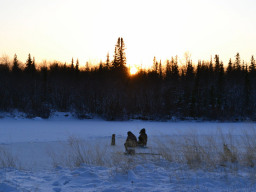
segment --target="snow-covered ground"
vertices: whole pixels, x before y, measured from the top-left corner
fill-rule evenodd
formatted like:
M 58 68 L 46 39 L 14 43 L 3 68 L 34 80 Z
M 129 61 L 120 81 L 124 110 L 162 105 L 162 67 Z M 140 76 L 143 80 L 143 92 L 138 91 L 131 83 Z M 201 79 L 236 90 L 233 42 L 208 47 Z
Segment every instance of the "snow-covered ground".
M 220 140 L 222 136 L 228 136 L 232 135 L 233 138 L 239 138 L 245 133 L 249 133 L 256 128 L 256 123 L 229 123 L 207 122 L 162 122 L 140 121 L 135 120 L 131 121 L 117 121 L 111 122 L 98 119 L 86 120 L 78 120 L 64 114 L 59 113 L 49 120 L 43 120 L 39 118 L 29 119 L 6 117 L 0 120 L 0 152 L 2 156 L 1 150 L 8 153 L 13 160 L 15 166 L 11 168 L 3 167 L 0 170 L 0 192 L 23 191 L 54 191 L 58 192 L 63 191 L 71 192 L 75 191 L 79 192 L 84 191 L 256 191 L 256 169 L 248 166 L 236 165 L 214 167 L 211 169 L 202 167 L 198 168 L 191 168 L 186 164 L 174 161 L 168 161 L 159 155 L 141 155 L 129 156 L 123 154 L 124 149 L 123 145 L 126 138 L 127 131 L 131 131 L 138 137 L 140 129 L 146 128 L 149 140 L 148 145 L 150 149 L 157 149 L 153 152 L 158 154 L 156 141 L 162 140 L 169 137 L 178 140 L 184 136 L 189 137 L 196 134 L 200 139 L 206 136 L 212 136 Z M 79 167 L 69 166 L 68 160 L 72 162 L 70 142 L 81 140 L 90 151 L 86 151 L 90 154 L 87 160 L 94 158 L 94 162 L 80 165 Z M 116 133 L 116 146 L 111 146 L 111 134 Z M 102 161 L 110 161 L 109 159 L 104 160 L 106 154 L 117 157 L 110 157 L 111 162 L 102 163 Z M 99 153 L 97 157 L 92 157 L 95 153 Z M 94 148 L 94 146 L 100 146 L 100 149 Z M 2 160 L 0 156 L 0 165 Z M 95 159 L 101 157 L 103 159 Z

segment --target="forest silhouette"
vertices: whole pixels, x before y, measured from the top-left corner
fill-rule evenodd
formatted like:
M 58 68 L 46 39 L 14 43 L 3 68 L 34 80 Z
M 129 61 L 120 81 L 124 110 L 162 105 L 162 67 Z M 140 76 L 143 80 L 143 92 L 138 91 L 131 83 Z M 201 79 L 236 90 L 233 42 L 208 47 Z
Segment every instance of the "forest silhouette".
M 153 67 L 150 69 L 140 69 L 136 74 L 131 76 L 126 63 L 125 46 L 123 38 L 118 38 L 114 54 L 113 60 L 111 61 L 108 54 L 105 62 L 101 62 L 95 66 L 91 66 L 87 63 L 86 67 L 82 70 L 79 66 L 79 61 L 74 62 L 73 57 L 70 65 L 57 62 L 52 63 L 48 66 L 36 66 L 35 58 L 29 56 L 23 68 L 16 55 L 11 63 L 6 60 L 2 60 L 0 64 L 0 111 L 5 112 L 12 112 L 17 110 L 26 114 L 28 118 L 38 117 L 49 118 L 52 112 L 56 111 L 71 112 L 78 118 L 83 119 L 98 116 L 107 120 L 123 120 L 132 119 L 155 120 L 184 120 L 188 119 L 203 120 L 212 120 L 231 121 L 256 120 L 256 75 L 255 60 L 253 55 L 249 64 L 242 61 L 238 52 L 232 62 L 231 58 L 225 67 L 217 54 L 209 61 L 199 61 L 194 65 L 188 56 L 184 65 L 180 67 L 177 56 L 167 60 L 164 65 L 161 60 L 153 59 Z

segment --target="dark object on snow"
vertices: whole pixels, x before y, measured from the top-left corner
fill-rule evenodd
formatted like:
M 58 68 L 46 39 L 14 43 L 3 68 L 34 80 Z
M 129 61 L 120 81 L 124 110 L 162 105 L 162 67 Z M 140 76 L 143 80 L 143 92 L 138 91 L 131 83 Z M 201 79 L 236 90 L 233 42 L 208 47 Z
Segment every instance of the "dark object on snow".
M 111 145 L 114 146 L 115 144 L 115 134 L 112 134 L 112 136 Z
M 126 141 L 124 145 L 127 153 L 129 154 L 133 154 L 136 152 L 134 151 L 136 150 L 132 149 L 138 145 L 136 136 L 131 132 L 129 131 L 128 130 L 127 135 L 128 135 Z
M 223 144 L 224 157 L 223 160 L 226 161 L 231 161 L 233 163 L 237 161 L 237 158 L 235 154 L 233 153 L 232 152 L 228 147 L 227 144 Z
M 146 146 L 147 144 L 147 135 L 144 127 L 143 129 L 141 129 L 139 138 L 137 139 L 139 139 L 138 144 L 140 146 Z

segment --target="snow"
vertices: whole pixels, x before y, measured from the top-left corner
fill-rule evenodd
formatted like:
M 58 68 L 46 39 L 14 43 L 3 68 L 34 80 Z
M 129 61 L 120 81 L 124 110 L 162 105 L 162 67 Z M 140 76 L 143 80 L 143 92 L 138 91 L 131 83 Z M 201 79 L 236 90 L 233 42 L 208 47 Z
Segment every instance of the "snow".
M 117 160 L 119 167 L 112 164 L 109 166 L 102 165 L 84 164 L 78 167 L 68 167 L 64 162 L 64 157 L 68 150 L 68 140 L 71 138 L 79 138 L 86 142 L 90 143 L 89 147 L 98 144 L 107 148 L 106 153 L 110 151 L 118 152 L 122 153 L 124 151 L 123 144 L 126 137 L 127 131 L 132 131 L 137 137 L 141 128 L 146 128 L 149 140 L 149 146 L 154 147 L 154 138 L 161 137 L 173 137 L 178 138 L 183 135 L 189 135 L 193 133 L 200 136 L 211 135 L 218 137 L 221 131 L 224 134 L 231 134 L 236 137 L 240 137 L 245 132 L 255 128 L 256 123 L 230 123 L 208 122 L 158 122 L 131 120 L 132 121 L 106 121 L 99 119 L 81 120 L 73 119 L 72 114 L 62 113 L 57 113 L 51 119 L 45 120 L 40 118 L 26 119 L 22 116 L 14 117 L 5 115 L 0 121 L 0 148 L 10 152 L 19 162 L 18 166 L 10 168 L 4 167 L 0 169 L 0 192 L 55 191 L 55 192 L 108 191 L 218 191 L 256 191 L 256 168 L 241 166 L 236 169 L 232 169 L 229 167 L 219 167 L 211 169 L 207 169 L 201 168 L 197 169 L 191 168 L 185 164 L 174 162 L 170 162 L 158 156 L 154 157 L 144 156 L 136 156 L 122 155 L 122 159 Z M 115 132 L 117 146 L 110 147 L 111 136 Z M 61 162 L 57 165 L 53 165 L 53 157 L 56 162 Z
M 133 170 L 129 170 L 128 173 L 119 173 L 110 168 L 83 165 L 83 166 L 74 170 L 58 168 L 52 171 L 31 172 L 27 171 L 22 171 L 9 169 L 1 171 L 1 178 L 0 191 L 10 192 L 11 191 L 78 191 L 76 192 L 85 191 L 255 191 L 255 183 L 251 181 L 250 176 L 244 176 L 239 173 L 225 173 L 224 175 L 222 169 L 215 172 L 206 172 L 198 170 L 192 170 L 178 167 L 177 165 L 171 165 L 168 169 L 152 163 L 145 164 L 136 166 Z

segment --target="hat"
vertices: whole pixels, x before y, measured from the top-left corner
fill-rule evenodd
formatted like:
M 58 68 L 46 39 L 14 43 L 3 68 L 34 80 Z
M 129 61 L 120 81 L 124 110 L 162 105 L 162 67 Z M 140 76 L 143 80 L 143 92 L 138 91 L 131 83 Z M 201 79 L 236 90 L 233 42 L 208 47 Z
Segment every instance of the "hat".
M 140 130 L 140 134 L 143 133 L 145 133 L 145 128 L 144 128 Z

